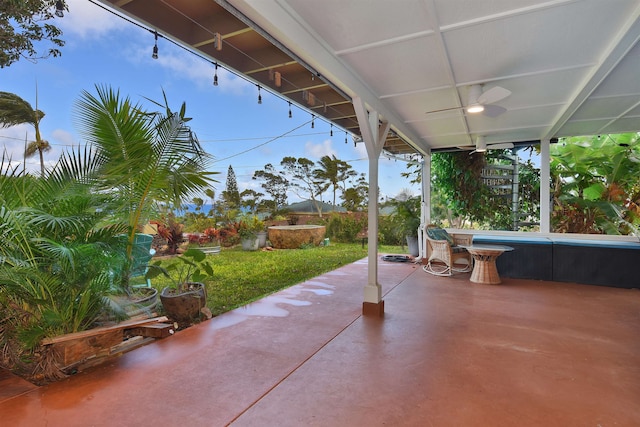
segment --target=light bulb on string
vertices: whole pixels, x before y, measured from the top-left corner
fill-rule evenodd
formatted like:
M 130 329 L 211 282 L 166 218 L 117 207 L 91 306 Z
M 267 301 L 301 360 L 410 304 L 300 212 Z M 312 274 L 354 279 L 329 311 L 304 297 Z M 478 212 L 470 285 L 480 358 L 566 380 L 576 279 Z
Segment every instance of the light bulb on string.
M 157 30 L 156 32 L 154 32 L 155 41 L 154 44 L 152 56 L 153 59 L 158 59 L 158 48 L 157 44 L 158 36 Z
M 315 126 L 314 122 L 315 120 L 315 115 L 312 114 L 311 128 L 313 129 Z
M 258 104 L 262 104 L 262 99 L 261 94 L 260 92 L 261 88 L 258 84 L 257 88 L 258 86 Z
M 292 112 L 291 107 L 292 103 L 290 101 L 288 102 L 289 106 L 288 117 L 291 118 L 292 118 Z
M 331 122 L 330 135 L 332 138 L 333 136 L 333 125 Z
M 219 64 L 215 63 L 215 67 L 213 83 L 214 86 L 218 86 L 218 74 L 217 76 L 218 65 Z
M 347 133 L 345 130 L 345 141 L 344 141 L 346 145 L 348 142 L 347 137 Z

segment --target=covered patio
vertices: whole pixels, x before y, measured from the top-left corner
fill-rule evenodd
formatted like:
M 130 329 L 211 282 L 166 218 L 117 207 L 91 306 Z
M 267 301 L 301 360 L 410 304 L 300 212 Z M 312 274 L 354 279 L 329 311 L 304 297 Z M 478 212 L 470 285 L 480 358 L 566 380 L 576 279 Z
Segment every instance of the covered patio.
M 556 137 L 640 130 L 640 5 L 637 0 L 528 0 L 484 2 L 437 0 L 409 0 L 401 2 L 362 2 L 287 0 L 260 1 L 246 0 L 99 0 L 106 5 L 198 53 L 215 65 L 227 67 L 354 135 L 366 145 L 370 163 L 369 253 L 366 259 L 328 273 L 124 355 L 107 364 L 40 389 L 10 377 L 0 383 L 1 423 L 13 426 L 153 425 L 158 426 L 361 426 L 403 425 L 410 426 L 573 426 L 640 426 L 640 296 L 638 290 L 503 277 L 502 285 L 474 285 L 465 273 L 446 278 L 426 274 L 418 264 L 381 262 L 376 246 L 378 161 L 381 155 L 423 158 L 427 176 L 431 151 L 473 148 L 479 136 L 485 144 L 542 144 L 542 176 L 548 176 L 548 146 Z M 493 104 L 506 110 L 497 117 L 467 113 L 475 85 L 487 91 L 495 87 L 507 88 L 511 95 Z M 549 212 L 549 181 L 542 181 L 541 204 Z M 549 232 L 549 218 L 542 213 L 541 230 Z M 425 187 L 425 218 L 428 222 L 428 191 Z
M 640 130 L 640 3 L 636 0 L 519 0 L 484 2 L 465 0 L 323 1 L 321 6 L 309 0 L 91 0 L 149 31 L 151 37 L 169 40 L 211 63 L 213 75 L 221 67 L 255 84 L 258 94 L 262 88 L 307 111 L 312 119 L 323 119 L 365 145 L 369 162 L 368 273 L 364 284 L 362 310 L 364 314 L 381 316 L 386 311 L 377 269 L 378 202 L 377 197 L 379 160 L 383 156 L 407 159 L 422 163 L 422 223 L 419 233 L 430 221 L 430 155 L 438 151 L 479 150 L 540 145 L 540 237 L 551 236 L 550 145 L 563 137 L 631 132 Z M 638 236 L 605 236 L 609 239 L 638 243 Z M 426 256 L 423 236 L 421 256 Z
M 363 259 L 126 354 L 111 362 L 39 389 L 10 377 L 0 380 L 0 413 L 3 425 L 18 426 L 225 426 L 373 426 L 392 425 L 415 426 L 573 426 L 640 425 L 640 340 L 640 294 L 637 290 L 506 278 L 497 286 L 471 284 L 468 273 L 445 278 L 425 274 L 417 264 L 379 262 L 379 279 L 387 305 L 384 319 L 361 315 L 362 282 L 367 278 L 367 259 Z

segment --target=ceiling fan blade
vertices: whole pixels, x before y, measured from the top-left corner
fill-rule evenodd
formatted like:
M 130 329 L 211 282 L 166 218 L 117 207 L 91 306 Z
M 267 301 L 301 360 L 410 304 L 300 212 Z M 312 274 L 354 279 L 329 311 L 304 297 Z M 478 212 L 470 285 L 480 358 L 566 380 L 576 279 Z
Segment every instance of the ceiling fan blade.
M 488 104 L 492 104 L 506 98 L 506 97 L 510 96 L 512 92 L 506 89 L 499 86 L 494 87 L 484 92 L 479 96 L 477 101 L 481 104 L 485 105 Z
M 488 117 L 494 118 L 502 114 L 507 111 L 507 109 L 501 106 L 495 105 L 485 105 L 482 114 Z
M 512 143 L 499 143 L 495 144 L 489 144 L 487 145 L 487 149 L 509 149 L 514 148 L 514 144 Z
M 456 110 L 460 110 L 464 107 L 452 107 L 450 108 L 441 109 L 437 110 L 428 111 L 424 114 L 430 114 L 442 112 L 452 111 Z

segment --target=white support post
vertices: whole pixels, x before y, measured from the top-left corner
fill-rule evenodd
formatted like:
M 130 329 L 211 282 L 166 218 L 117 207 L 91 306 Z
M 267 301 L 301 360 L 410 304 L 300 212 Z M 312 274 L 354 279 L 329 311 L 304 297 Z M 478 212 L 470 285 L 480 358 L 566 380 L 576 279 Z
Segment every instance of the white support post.
M 551 204 L 550 181 L 550 139 L 541 140 L 540 179 L 540 232 L 544 234 L 550 233 Z
M 431 155 L 430 151 L 424 158 L 421 164 L 421 223 L 418 231 L 419 243 L 419 258 L 424 259 L 428 258 L 425 232 L 425 228 L 431 221 L 430 216 L 431 210 L 430 187 L 431 163 Z
M 367 152 L 369 165 L 368 242 L 368 279 L 364 289 L 363 314 L 382 316 L 384 312 L 384 302 L 382 298 L 381 287 L 378 281 L 378 244 L 377 240 L 378 230 L 378 163 L 389 129 L 389 123 L 381 120 L 379 114 L 374 111 L 368 112 L 364 103 L 360 97 L 354 97 L 353 104 Z

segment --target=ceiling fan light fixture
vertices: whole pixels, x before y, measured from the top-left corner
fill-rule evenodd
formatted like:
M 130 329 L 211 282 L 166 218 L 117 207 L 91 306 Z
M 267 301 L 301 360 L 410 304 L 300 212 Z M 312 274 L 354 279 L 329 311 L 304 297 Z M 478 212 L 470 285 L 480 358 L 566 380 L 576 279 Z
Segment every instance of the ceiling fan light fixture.
M 474 104 L 468 105 L 466 111 L 469 113 L 478 113 L 483 112 L 485 108 L 484 107 L 483 105 L 476 103 Z
M 478 136 L 476 139 L 476 152 L 486 152 L 487 150 L 487 148 L 485 140 L 483 136 Z

